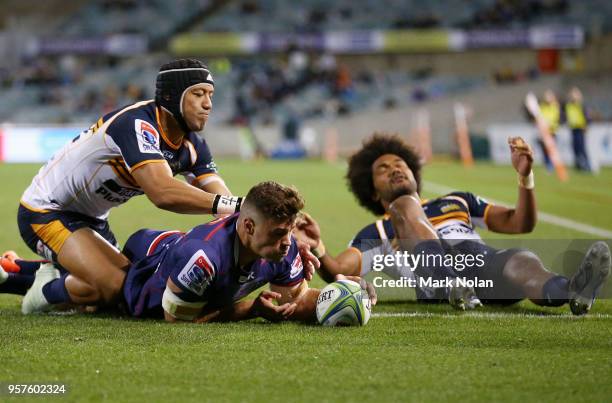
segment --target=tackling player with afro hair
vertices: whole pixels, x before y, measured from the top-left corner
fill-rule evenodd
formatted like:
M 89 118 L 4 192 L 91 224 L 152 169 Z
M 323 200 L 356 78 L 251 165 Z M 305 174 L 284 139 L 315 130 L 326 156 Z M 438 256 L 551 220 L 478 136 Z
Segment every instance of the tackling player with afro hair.
M 569 302 L 572 313 L 582 315 L 589 311 L 599 289 L 611 272 L 610 250 L 604 242 L 592 244 L 572 279 L 548 270 L 536 253 L 520 248 L 494 249 L 482 240 L 475 227 L 479 225 L 493 232 L 505 234 L 528 233 L 533 229 L 537 219 L 532 167 L 533 153 L 529 145 L 520 137 L 509 138 L 508 143 L 513 167 L 518 175 L 518 199 L 514 208 L 493 204 L 470 192 L 456 191 L 426 201 L 420 198 L 421 168 L 419 157 L 408 144 L 396 135 L 374 133 L 350 159 L 346 178 L 350 189 L 362 206 L 374 214 L 384 216 L 367 225 L 355 235 L 348 248 L 335 257 L 326 254 L 316 222 L 308 215 L 298 227 L 299 236 L 309 243 L 322 262 L 319 274 L 329 282 L 338 274 L 364 276 L 373 270 L 381 271 L 394 279 L 415 279 L 417 300 L 430 302 L 447 300 L 452 306 L 461 309 L 471 309 L 483 303 L 510 305 L 526 297 L 539 306 L 559 306 Z M 437 258 L 439 263 L 408 266 L 397 263 L 388 263 L 386 258 L 398 252 Z M 445 262 L 447 254 L 480 257 L 482 261 L 468 270 L 460 263 Z M 460 282 L 461 278 L 481 281 L 475 289 Z M 434 280 L 443 285 L 434 286 L 419 284 L 418 279 Z
M 374 163 L 379 157 L 388 154 L 396 155 L 404 161 L 412 172 L 417 184 L 417 193 L 420 193 L 421 187 L 421 166 L 420 157 L 412 147 L 411 147 L 397 135 L 389 135 L 382 133 L 375 133 L 372 137 L 365 141 L 361 149 L 350 157 L 348 171 L 346 177 L 349 188 L 358 200 L 359 204 L 367 209 L 376 215 L 381 215 L 385 214 L 385 209 L 379 200 L 375 200 L 373 196 L 375 192 L 372 172 Z

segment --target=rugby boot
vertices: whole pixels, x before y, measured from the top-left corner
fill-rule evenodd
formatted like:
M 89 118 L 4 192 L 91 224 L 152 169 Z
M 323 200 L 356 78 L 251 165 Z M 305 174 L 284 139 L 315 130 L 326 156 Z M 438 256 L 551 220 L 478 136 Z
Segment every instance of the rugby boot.
M 575 315 L 583 315 L 589 312 L 597 295 L 598 292 L 609 276 L 611 271 L 611 253 L 609 247 L 605 242 L 600 241 L 591 245 L 577 271 L 570 280 L 569 285 L 569 303 L 571 311 Z
M 450 305 L 454 308 L 458 310 L 472 310 L 482 305 L 473 288 L 469 287 L 462 286 L 457 284 L 457 279 L 454 279 L 453 284 L 449 287 L 448 292 L 448 300 Z
M 5 272 L 10 273 L 15 273 L 20 271 L 20 267 L 14 262 L 20 257 L 13 251 L 5 251 L 0 258 L 0 266 Z
M 52 309 L 53 305 L 49 304 L 43 293 L 43 287 L 51 281 L 60 277 L 59 269 L 58 271 L 52 263 L 45 263 L 40 267 L 36 273 L 35 279 L 31 287 L 23 298 L 21 310 L 24 315 L 46 312 Z

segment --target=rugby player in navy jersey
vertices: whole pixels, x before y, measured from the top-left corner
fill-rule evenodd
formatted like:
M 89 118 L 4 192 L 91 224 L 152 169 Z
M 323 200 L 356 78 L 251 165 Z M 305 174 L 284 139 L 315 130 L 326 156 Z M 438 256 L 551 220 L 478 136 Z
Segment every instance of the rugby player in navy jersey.
M 117 243 L 107 221 L 110 209 L 124 203 L 134 196 L 145 194 L 157 207 L 178 213 L 227 215 L 239 211 L 241 198 L 233 196 L 219 175 L 206 141 L 195 133 L 203 130 L 211 112 L 214 83 L 211 73 L 201 61 L 183 58 L 161 66 L 156 81 L 156 95 L 154 100 L 138 102 L 107 114 L 55 154 L 39 172 L 23 195 L 19 206 L 18 223 L 22 238 L 34 252 L 63 269 L 62 274 L 50 263 L 20 260 L 9 254 L 0 258 L 0 292 L 22 294 L 33 284 L 35 273 L 45 287 L 32 287 L 23 300 L 22 310 L 25 314 L 47 310 L 56 304 L 114 304 L 119 297 L 129 259 L 117 250 Z M 188 183 L 173 178 L 178 173 L 184 175 Z M 312 255 L 304 254 L 305 259 L 318 264 Z
M 184 59 L 162 65 L 157 76 L 155 99 L 136 103 L 107 114 L 61 149 L 41 169 L 23 195 L 19 206 L 18 221 L 21 236 L 30 248 L 40 256 L 61 266 L 68 272 L 60 276 L 54 266 L 46 265 L 39 270 L 40 277 L 52 281 L 38 294 L 27 294 L 22 305 L 23 313 L 29 313 L 48 309 L 51 305 L 65 302 L 84 303 L 113 303 L 120 294 L 129 260 L 119 252 L 115 238 L 109 227 L 107 219 L 110 209 L 127 201 L 134 196 L 145 194 L 157 207 L 178 213 L 199 214 L 231 214 L 239 209 L 241 198 L 232 196 L 217 170 L 206 141 L 194 133 L 203 130 L 211 112 L 214 82 L 208 67 L 198 60 Z M 24 284 L 10 282 L 18 277 L 11 277 L 3 284 L 5 292 L 17 292 Z M 189 183 L 174 179 L 176 174 L 183 174 Z
M 133 262 L 129 267 L 123 289 L 123 306 L 133 317 L 165 319 L 170 322 L 179 321 L 209 322 L 214 321 L 234 321 L 262 317 L 272 321 L 289 320 L 312 322 L 316 320 L 315 308 L 319 290 L 309 288 L 306 281 L 309 276 L 308 263 L 302 260 L 297 242 L 292 236 L 297 216 L 305 203 L 296 189 L 273 182 L 264 182 L 253 187 L 246 196 L 240 212 L 196 227 L 188 232 L 141 230 L 133 234 L 126 243 L 123 254 Z M 261 292 L 254 301 L 240 301 L 246 296 L 266 284 L 270 284 L 270 290 Z M 37 278 L 32 288 L 43 288 L 47 285 Z M 370 293 L 372 302 L 376 302 L 375 293 L 363 283 Z M 359 281 L 356 277 L 347 277 Z
M 518 175 L 518 199 L 514 209 L 492 204 L 469 192 L 455 192 L 430 200 L 422 200 L 419 195 L 421 183 L 421 167 L 418 155 L 397 136 L 374 135 L 350 158 L 347 176 L 350 189 L 363 207 L 382 218 L 362 229 L 352 240 L 348 249 L 335 257 L 326 254 L 317 223 L 307 215 L 298 224 L 296 235 L 310 244 L 321 263 L 320 274 L 325 278 L 338 274 L 364 276 L 376 266 L 394 279 L 415 278 L 417 299 L 425 301 L 448 299 L 455 306 L 463 309 L 475 307 L 481 303 L 509 304 L 525 298 L 544 306 L 559 306 L 569 302 L 573 314 L 581 315 L 589 312 L 598 291 L 610 273 L 610 250 L 604 242 L 594 242 L 571 279 L 547 270 L 537 255 L 525 249 L 511 249 L 497 250 L 486 245 L 475 230 L 475 226 L 482 226 L 493 232 L 508 234 L 520 234 L 532 231 L 536 223 L 536 203 L 532 168 L 533 156 L 531 148 L 520 138 L 509 138 L 512 164 Z M 444 259 L 432 259 L 434 265 L 407 265 L 401 260 L 390 259 L 387 265 L 381 264 L 385 256 L 393 255 L 399 251 L 424 256 L 473 255 L 472 262 L 469 267 L 446 264 Z M 475 287 L 477 299 L 464 288 L 453 286 L 459 276 L 466 278 L 492 281 L 493 287 Z M 432 280 L 452 287 L 430 287 Z M 483 265 L 473 261 L 479 254 Z
M 248 192 L 239 213 L 198 226 L 184 234 L 176 231 L 159 231 L 143 230 L 131 235 L 123 252 L 134 261 L 128 271 L 124 289 L 125 304 L 131 316 L 162 318 L 171 321 L 180 320 L 204 322 L 209 321 L 240 320 L 261 316 L 273 321 L 285 319 L 307 321 L 316 321 L 315 306 L 319 290 L 309 288 L 296 241 L 291 235 L 298 214 L 305 204 L 296 189 L 273 182 L 264 182 L 255 186 Z M 268 283 L 271 290 L 262 292 L 254 301 L 237 302 Z M 273 304 L 276 299 L 280 305 Z

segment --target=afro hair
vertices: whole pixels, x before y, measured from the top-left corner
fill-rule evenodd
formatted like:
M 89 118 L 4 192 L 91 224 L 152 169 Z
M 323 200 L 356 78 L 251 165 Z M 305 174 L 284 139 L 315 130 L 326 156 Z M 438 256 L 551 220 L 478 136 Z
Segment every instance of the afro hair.
M 374 188 L 372 170 L 373 163 L 380 157 L 386 154 L 391 154 L 396 155 L 403 159 L 413 174 L 417 184 L 417 191 L 420 192 L 421 182 L 421 166 L 420 157 L 415 150 L 397 135 L 393 135 L 384 133 L 374 133 L 372 136 L 364 141 L 361 149 L 351 156 L 349 160 L 349 167 L 346 177 L 349 188 L 362 206 L 376 215 L 382 215 L 386 212 L 380 201 L 374 200 L 375 189 Z

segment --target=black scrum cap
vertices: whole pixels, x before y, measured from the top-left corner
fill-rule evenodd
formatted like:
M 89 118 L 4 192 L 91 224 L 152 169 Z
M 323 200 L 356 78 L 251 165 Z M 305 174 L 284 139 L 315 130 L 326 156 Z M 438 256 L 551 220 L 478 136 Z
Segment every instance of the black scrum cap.
M 185 92 L 192 86 L 203 83 L 207 83 L 214 86 L 213 78 L 207 66 L 200 61 L 193 59 L 179 59 L 161 66 L 156 79 L 156 90 L 155 101 L 157 105 L 169 111 L 178 122 L 185 132 L 190 131 L 185 122 L 182 111 L 182 102 Z

